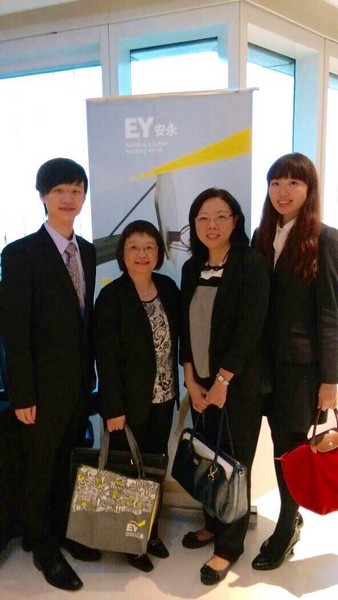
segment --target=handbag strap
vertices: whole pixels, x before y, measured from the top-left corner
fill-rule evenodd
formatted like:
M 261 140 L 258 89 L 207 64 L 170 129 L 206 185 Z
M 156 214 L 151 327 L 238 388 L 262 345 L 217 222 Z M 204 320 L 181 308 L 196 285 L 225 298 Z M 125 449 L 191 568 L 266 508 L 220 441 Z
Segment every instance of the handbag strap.
M 127 439 L 129 446 L 133 459 L 133 461 L 137 469 L 138 473 L 138 478 L 145 477 L 145 473 L 143 461 L 141 453 L 137 442 L 129 426 L 125 422 L 125 427 L 124 427 Z
M 234 458 L 234 449 L 232 437 L 230 427 L 228 413 L 227 409 L 225 404 L 220 410 L 220 418 L 218 428 L 216 441 L 215 452 L 213 460 L 213 465 L 216 465 L 219 454 L 223 427 L 224 419 L 224 415 L 225 417 L 226 427 L 230 444 L 231 454 Z M 191 435 L 189 444 L 192 449 L 193 439 L 196 434 L 199 421 L 201 414 L 204 416 L 203 413 L 198 413 L 197 417 L 195 421 Z
M 226 408 L 226 405 L 224 405 L 224 411 L 226 422 L 227 431 L 228 435 L 231 453 L 231 455 L 234 459 L 234 448 L 232 436 L 231 432 L 230 427 L 228 412 Z
M 321 412 L 322 412 L 321 409 L 318 409 L 316 414 L 315 421 L 313 425 L 313 431 L 310 442 L 310 445 L 314 445 L 315 441 L 316 432 L 318 424 L 319 424 L 319 420 Z M 336 418 L 337 427 L 338 429 L 338 411 L 335 407 L 333 410 Z
M 137 470 L 138 478 L 145 477 L 144 471 L 144 467 L 142 458 L 140 450 L 136 440 L 132 432 L 127 424 L 125 424 L 125 430 L 126 436 L 132 457 L 133 462 Z M 104 470 L 106 466 L 108 460 L 110 433 L 106 427 L 103 437 L 100 452 L 98 466 L 98 470 Z

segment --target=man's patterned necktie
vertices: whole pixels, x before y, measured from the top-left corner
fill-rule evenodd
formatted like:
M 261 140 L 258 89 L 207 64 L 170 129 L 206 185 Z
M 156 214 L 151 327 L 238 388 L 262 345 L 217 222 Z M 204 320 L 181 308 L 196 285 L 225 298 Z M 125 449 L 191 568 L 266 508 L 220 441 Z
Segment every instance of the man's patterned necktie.
M 81 283 L 79 270 L 78 265 L 76 258 L 77 249 L 74 243 L 70 242 L 67 247 L 65 251 L 67 257 L 66 260 L 66 266 L 71 278 L 77 294 L 79 301 L 81 309 L 83 310 L 84 306 L 82 293 L 81 288 Z

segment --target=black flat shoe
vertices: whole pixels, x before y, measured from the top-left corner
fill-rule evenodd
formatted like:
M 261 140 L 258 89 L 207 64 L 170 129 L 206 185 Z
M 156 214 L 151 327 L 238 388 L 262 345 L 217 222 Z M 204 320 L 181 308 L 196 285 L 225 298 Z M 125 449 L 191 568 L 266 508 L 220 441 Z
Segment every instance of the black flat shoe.
M 168 557 L 169 556 L 169 552 L 166 547 L 162 541 L 159 537 L 156 538 L 148 540 L 147 551 L 150 555 L 151 554 L 156 557 L 161 558 L 163 559 Z
M 269 547 L 268 545 L 264 547 L 262 551 L 258 554 L 252 562 L 252 567 L 256 570 L 272 570 L 278 568 L 284 561 L 287 558 L 294 554 L 294 548 L 295 544 L 299 541 L 300 537 L 300 533 L 299 529 L 296 529 L 285 551 L 281 554 L 277 556 L 269 555 L 268 549 Z
M 34 555 L 33 560 L 35 567 L 42 572 L 47 582 L 51 585 L 60 589 L 71 591 L 76 591 L 82 588 L 83 584 L 81 580 L 60 552 L 59 552 L 52 558 L 41 561 Z
M 200 571 L 200 576 L 201 582 L 205 585 L 214 585 L 219 583 L 224 580 L 232 565 L 230 562 L 224 569 L 220 570 L 216 570 L 209 566 L 205 564 L 202 567 Z
M 127 554 L 127 559 L 130 565 L 144 572 L 149 572 L 153 570 L 153 564 L 147 554 L 139 555 Z
M 102 554 L 99 550 L 90 548 L 82 544 L 70 539 L 66 538 L 60 543 L 61 547 L 68 551 L 71 555 L 75 559 L 87 562 L 94 562 L 99 560 L 102 558 Z
M 191 549 L 195 549 L 203 547 L 213 542 L 214 540 L 214 535 L 209 538 L 205 540 L 200 540 L 198 537 L 196 532 L 192 532 L 189 532 L 185 535 L 184 536 L 182 540 L 182 545 L 186 548 Z

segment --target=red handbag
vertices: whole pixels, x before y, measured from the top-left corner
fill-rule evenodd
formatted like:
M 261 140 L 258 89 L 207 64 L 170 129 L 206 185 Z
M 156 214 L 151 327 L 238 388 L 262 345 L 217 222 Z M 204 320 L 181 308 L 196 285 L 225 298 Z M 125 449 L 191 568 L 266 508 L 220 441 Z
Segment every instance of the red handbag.
M 324 515 L 338 510 L 338 410 L 334 409 L 337 424 L 337 428 L 327 430 L 316 435 L 316 431 L 320 413 L 319 409 L 314 425 L 312 435 L 307 442 L 284 454 L 276 460 L 281 460 L 282 471 L 290 494 L 299 505 L 320 515 Z

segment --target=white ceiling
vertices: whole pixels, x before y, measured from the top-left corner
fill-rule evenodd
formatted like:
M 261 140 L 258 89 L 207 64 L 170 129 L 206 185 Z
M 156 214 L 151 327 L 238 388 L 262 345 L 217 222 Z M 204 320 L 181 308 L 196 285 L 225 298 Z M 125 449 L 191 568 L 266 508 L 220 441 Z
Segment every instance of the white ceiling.
M 76 2 L 78 0 L 0 0 L 0 15 L 22 12 L 46 7 L 55 5 L 68 3 L 72 2 Z M 338 0 L 325 0 L 323 1 L 334 6 L 338 7 Z
M 73 2 L 78 0 L 1 0 L 0 5 L 0 15 L 9 14 L 18 12 L 22 12 L 30 10 L 37 9 L 54 5 Z

